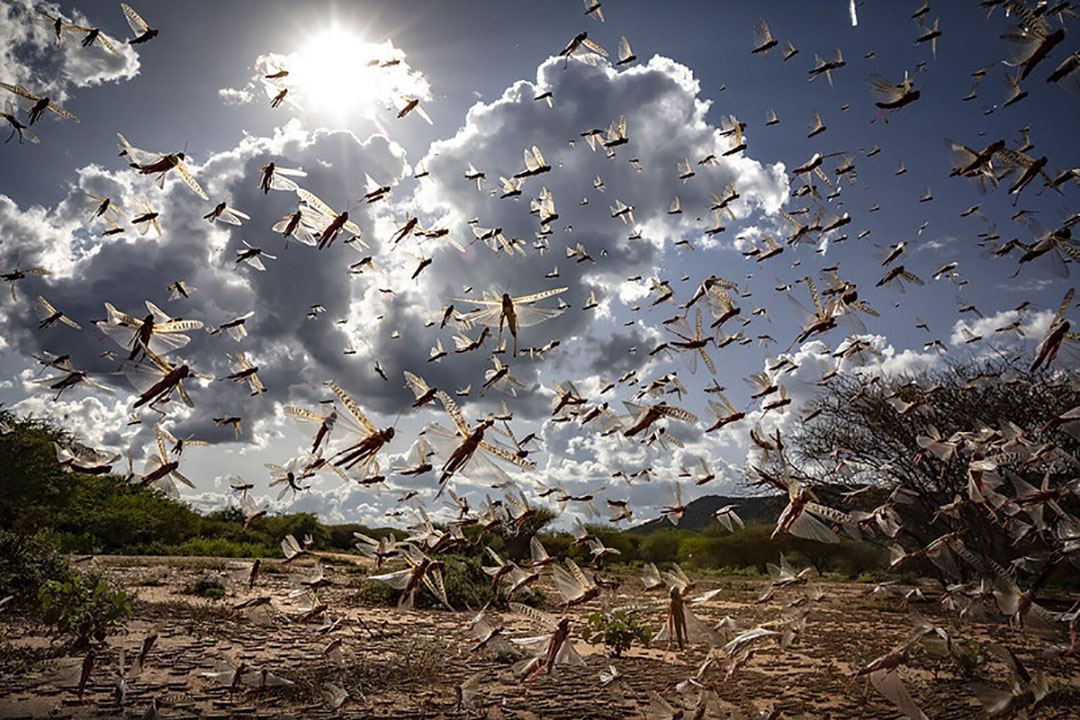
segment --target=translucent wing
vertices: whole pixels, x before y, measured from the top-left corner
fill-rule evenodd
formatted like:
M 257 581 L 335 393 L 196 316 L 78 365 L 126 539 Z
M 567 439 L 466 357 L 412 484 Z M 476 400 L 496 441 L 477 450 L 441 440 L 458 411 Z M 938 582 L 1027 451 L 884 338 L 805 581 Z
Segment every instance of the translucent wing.
M 155 425 L 154 429 L 155 439 L 155 444 L 159 457 L 163 463 L 168 463 L 166 438 L 161 428 Z
M 688 411 L 677 407 L 666 405 L 660 405 L 655 408 L 665 415 L 692 424 L 698 422 L 698 418 Z
M 487 483 L 493 485 L 499 485 L 511 483 L 512 481 L 509 475 L 481 452 L 476 452 L 457 473 L 477 483 Z
M 529 327 L 561 315 L 565 309 L 555 308 L 541 308 L 526 305 L 515 309 L 518 327 Z
M 565 562 L 575 582 L 583 589 L 589 589 L 592 585 L 585 577 L 579 566 L 571 558 L 567 557 Z
M 440 401 L 459 433 L 466 437 L 470 434 L 468 426 L 457 403 L 445 392 L 440 390 L 436 392 L 436 396 Z
M 423 432 L 427 438 L 436 455 L 440 457 L 449 457 L 460 445 L 462 440 L 461 436 L 437 423 L 431 422 L 426 425 Z
M 818 519 L 806 512 L 802 512 L 790 526 L 789 531 L 792 535 L 806 539 L 815 540 L 826 543 L 839 543 L 839 536 Z
M 208 196 L 187 169 L 185 164 L 181 161 L 175 167 L 177 171 L 186 184 L 198 195 L 204 200 L 209 200 Z
M 905 93 L 904 88 L 893 84 L 879 74 L 871 74 L 868 79 L 868 83 L 873 93 L 879 101 L 886 104 L 895 102 L 901 99 Z
M 132 30 L 137 35 L 141 35 L 150 29 L 148 25 L 135 10 L 125 3 L 120 3 L 128 23 Z
M 366 430 L 373 435 L 378 432 L 377 428 L 371 423 L 353 398 L 349 395 L 333 381 L 328 381 L 327 385 L 350 415 Z
M 138 392 L 143 393 L 149 390 L 158 382 L 162 379 L 164 373 L 156 367 L 144 364 L 129 365 L 124 371 L 124 374 L 136 389 Z
M 1038 34 L 1030 32 L 1022 28 L 1018 28 L 1000 35 L 1001 39 L 1005 40 L 1010 58 L 1005 64 L 1013 66 L 1021 65 L 1032 57 L 1042 44 L 1043 40 Z
M 480 324 L 490 326 L 498 326 L 500 317 L 502 316 L 502 308 L 501 303 L 491 307 L 466 313 L 463 317 L 467 322 Z
M 891 702 L 899 707 L 905 716 L 913 720 L 927 720 L 927 716 L 916 704 L 904 685 L 895 669 L 877 670 L 870 674 L 870 679 L 875 689 Z
M 382 575 L 373 576 L 369 579 L 385 582 L 393 589 L 402 590 L 407 586 L 413 572 L 410 568 Z
M 534 563 L 543 562 L 549 559 L 549 556 L 542 544 L 534 534 L 530 539 L 530 551 L 531 561 Z
M 306 245 L 313 246 L 317 246 L 317 239 L 312 233 L 313 224 L 308 222 L 308 216 L 301 211 L 301 221 L 295 225 L 292 231 L 291 237 Z M 292 219 L 291 213 L 272 227 L 273 232 L 284 233 L 288 228 Z
M 761 47 L 773 41 L 770 31 L 764 19 L 760 17 L 754 33 L 755 43 L 756 47 Z
M 558 620 L 552 615 L 532 607 L 514 602 L 509 603 L 510 610 L 516 615 L 530 622 L 536 630 L 547 632 L 554 632 L 558 626 Z
M 556 655 L 555 664 L 562 665 L 567 665 L 579 667 L 585 667 L 587 664 L 577 651 L 570 640 L 566 638 Z
M 605 57 L 609 56 L 607 52 L 603 47 L 585 37 L 582 41 L 582 45 L 588 48 L 594 52 Z
M 40 98 L 21 87 L 16 85 L 0 82 L 0 87 L 1 87 L 17 95 L 34 102 L 38 101 Z
M 130 349 L 135 338 L 137 327 L 133 327 L 125 325 L 120 325 L 109 323 L 99 322 L 97 325 L 100 330 L 115 341 L 122 347 Z
M 507 447 L 500 444 L 496 444 L 490 441 L 483 441 L 479 444 L 479 448 L 504 461 L 510 463 L 523 469 L 530 470 L 535 469 L 536 463 L 521 457 L 514 451 Z
M 282 175 L 280 168 L 272 174 L 269 184 L 272 189 L 282 191 L 298 191 L 299 187 L 296 182 Z
M 311 192 L 303 188 L 297 187 L 296 192 L 303 202 L 316 211 L 330 218 L 336 217 L 337 213 L 327 204 Z
M 132 146 L 121 133 L 117 133 L 122 148 L 129 158 L 133 161 L 143 163 L 149 162 L 159 157 L 159 155 Z
M 571 602 L 581 597 L 583 593 L 583 588 L 577 582 L 572 574 L 558 565 L 552 566 L 552 577 L 557 589 L 567 603 Z M 567 562 L 573 562 L 568 557 Z
M 97 39 L 105 49 L 114 54 L 119 56 L 119 52 L 115 48 L 111 41 L 106 37 L 104 33 L 98 33 Z
M 155 330 L 148 343 L 150 350 L 159 355 L 164 355 L 183 347 L 191 341 L 189 336 L 177 333 L 160 333 Z

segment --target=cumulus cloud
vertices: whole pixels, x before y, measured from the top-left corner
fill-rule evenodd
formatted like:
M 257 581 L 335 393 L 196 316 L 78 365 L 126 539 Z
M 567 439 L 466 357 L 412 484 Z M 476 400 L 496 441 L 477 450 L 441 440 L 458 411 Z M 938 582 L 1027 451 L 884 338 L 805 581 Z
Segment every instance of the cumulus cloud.
M 247 89 L 222 88 L 218 90 L 218 94 L 222 101 L 227 106 L 236 106 L 251 103 L 254 99 L 254 93 Z
M 411 394 L 401 386 L 402 370 L 412 370 L 443 389 L 473 385 L 472 397 L 461 401 L 469 419 L 500 409 L 504 396 L 475 397 L 489 363 L 482 352 L 428 364 L 428 349 L 439 339 L 453 349 L 452 330 L 425 326 L 424 316 L 449 302 L 470 310 L 465 289 L 523 294 L 566 285 L 567 312 L 552 321 L 519 332 L 522 349 L 560 339 L 560 347 L 537 362 L 503 355 L 528 389 L 510 403 L 519 437 L 532 429 L 544 442 L 534 477 L 578 491 L 609 483 L 612 471 L 651 468 L 658 481 L 611 491 L 645 510 L 667 502 L 671 481 L 699 458 L 709 458 L 720 479 L 699 492 L 732 490 L 742 445 L 726 433 L 705 437 L 671 422 L 669 430 L 687 441 L 686 449 L 668 452 L 550 419 L 550 379 L 573 379 L 591 396 L 599 391 L 600 377 L 661 368 L 648 352 L 669 337 L 655 325 L 632 314 L 626 306 L 644 299 L 649 280 L 626 282 L 645 267 L 664 280 L 680 239 L 700 240 L 711 221 L 709 206 L 732 180 L 739 190 L 731 236 L 743 225 L 767 225 L 788 194 L 783 165 L 764 165 L 742 153 L 699 167 L 696 161 L 725 152 L 729 142 L 704 118 L 709 108 L 690 69 L 666 58 L 658 57 L 627 71 L 550 59 L 539 65 L 535 81 L 518 81 L 494 101 L 474 104 L 460 129 L 412 164 L 401 148 L 383 137 L 307 129 L 292 121 L 268 137 L 246 136 L 233 148 L 187 160 L 214 203 L 225 200 L 254 218 L 241 229 L 209 224 L 201 217 L 211 209 L 175 177 L 160 192 L 128 167 L 91 165 L 80 169 L 67 194 L 54 208 L 26 207 L 0 195 L 0 230 L 8 240 L 0 251 L 0 265 L 47 266 L 53 274 L 20 281 L 18 304 L 6 300 L 1 335 L 20 353 L 70 352 L 76 366 L 97 373 L 117 390 L 115 397 L 77 408 L 35 394 L 20 407 L 64 419 L 95 442 L 143 449 L 150 439 L 151 414 L 142 425 L 124 426 L 132 389 L 103 350 L 120 351 L 89 324 L 104 315 L 103 301 L 140 317 L 147 298 L 175 316 L 200 319 L 211 327 L 254 309 L 243 343 L 197 331 L 177 356 L 218 379 L 228 372 L 227 354 L 242 348 L 257 365 L 270 399 L 250 398 L 244 386 L 215 381 L 190 384 L 197 409 L 170 408 L 166 424 L 175 432 L 219 443 L 184 460 L 201 487 L 189 498 L 201 508 L 221 504 L 229 495 L 217 466 L 224 461 L 262 477 L 261 462 L 284 462 L 310 442 L 280 416 L 281 403 L 314 404 L 328 396 L 321 382 L 334 378 L 353 394 L 380 427 L 404 414 L 383 468 L 404 454 L 429 411 L 414 416 Z M 261 194 L 255 187 L 260 167 L 269 160 L 308 172 L 302 184 L 337 210 L 348 210 L 371 248 L 338 243 L 323 252 L 274 238 L 267 228 L 297 205 L 292 193 Z M 392 505 L 397 492 L 379 497 L 328 475 L 295 500 L 287 497 L 273 507 L 312 510 L 331 520 L 375 520 Z M 522 170 L 522 149 L 541 146 L 552 172 L 526 181 L 520 201 L 492 196 L 493 180 Z M 589 150 L 579 133 L 614 122 L 613 113 L 626 115 L 630 141 L 612 156 Z M 85 327 L 81 333 L 62 328 L 40 331 L 26 300 L 39 292 Z M 124 234 L 103 237 L 84 192 L 114 199 L 128 211 Z M 513 260 L 473 241 L 470 218 L 522 241 L 528 254 Z M 389 240 L 410 216 L 426 228 L 445 228 L 467 251 L 460 253 L 441 240 Z M 144 194 L 161 217 L 164 235 L 140 237 L 126 224 Z M 559 214 L 544 242 L 535 244 L 541 225 L 528 206 L 544 187 L 551 192 Z M 233 263 L 243 238 L 277 256 L 262 273 Z M 363 203 L 365 174 L 391 187 L 391 202 Z M 231 429 L 215 427 L 210 418 L 237 414 L 245 420 L 241 443 L 233 443 Z M 611 217 L 608 207 L 617 197 L 635 206 L 634 226 Z M 198 289 L 188 299 L 169 303 L 165 287 L 179 279 Z M 630 383 L 603 397 L 617 413 L 636 388 Z M 488 174 L 482 190 L 463 176 L 470 162 Z M 351 275 L 346 268 L 367 255 L 379 269 Z M 685 185 L 678 180 L 677 164 L 693 162 L 698 174 Z M 566 257 L 566 248 L 580 242 L 593 261 Z M 461 480 L 457 490 L 480 495 L 493 490 Z M 543 89 L 553 91 L 556 108 L 532 100 Z M 430 478 L 419 485 L 394 480 L 395 491 L 417 486 L 433 494 Z M 666 213 L 674 193 L 679 194 L 683 215 Z M 94 427 L 123 426 L 122 433 L 93 433 Z M 434 262 L 413 279 L 422 256 Z M 376 360 L 391 380 L 385 383 L 374 371 Z M 600 307 L 582 310 L 593 291 Z M 410 177 L 421 166 L 430 174 L 420 181 Z M 592 186 L 597 173 L 605 180 L 603 192 Z M 729 252 L 730 242 L 722 236 L 717 252 Z M 322 305 L 327 311 L 308 318 L 311 306 Z M 428 97 L 429 89 L 416 85 L 415 96 Z M 276 62 L 268 56 L 258 73 Z
M 201 219 L 209 209 L 179 180 L 169 180 L 163 193 L 151 187 L 147 194 L 165 230 L 161 237 L 139 237 L 130 226 L 124 234 L 100 237 L 101 226 L 86 227 L 93 208 L 83 191 L 113 199 L 131 212 L 139 208 L 146 182 L 131 170 L 109 170 L 94 165 L 81 170 L 67 197 L 51 210 L 39 207 L 19 208 L 9 198 L 0 196 L 0 229 L 8 239 L 1 255 L 3 266 L 46 266 L 52 275 L 26 281 L 18 305 L 5 298 L 4 335 L 26 355 L 62 346 L 81 370 L 115 372 L 115 362 L 99 357 L 104 349 L 120 350 L 109 340 L 102 340 L 89 321 L 104 317 L 104 301 L 141 318 L 148 298 L 176 316 L 201 319 L 212 327 L 254 309 L 243 348 L 261 363 L 262 380 L 283 400 L 297 397 L 316 398 L 321 380 L 352 373 L 343 352 L 349 340 L 346 330 L 327 317 L 310 321 L 306 312 L 315 302 L 326 306 L 332 318 L 351 315 L 352 297 L 378 291 L 344 272 L 355 251 L 337 246 L 324 256 L 295 243 L 285 251 L 265 227 L 297 205 L 295 196 L 281 192 L 265 198 L 255 187 L 259 167 L 274 158 L 284 165 L 309 167 L 309 188 L 341 208 L 363 191 L 354 171 L 361 166 L 392 181 L 401 175 L 403 163 L 378 136 L 364 142 L 347 132 L 305 132 L 291 125 L 269 138 L 247 137 L 236 147 L 190 167 L 211 194 L 259 218 L 253 225 L 233 231 Z M 274 406 L 248 398 L 242 389 L 215 385 L 210 388 L 192 387 L 199 413 L 190 416 L 191 429 L 223 441 L 226 431 L 210 428 L 210 417 L 230 414 L 243 415 L 250 425 Z M 241 349 L 225 334 L 214 337 L 197 330 L 180 354 L 200 371 L 222 376 L 228 372 L 226 354 Z M 38 293 L 85 326 L 81 334 L 61 327 L 40 332 L 27 299 Z M 236 268 L 232 255 L 243 237 L 253 237 L 280 260 L 267 262 L 266 273 Z M 166 286 L 179 279 L 198 289 L 189 299 L 168 304 Z M 355 221 L 370 230 L 367 209 L 354 209 Z M 371 383 L 372 395 L 388 394 L 378 379 Z M 128 392 L 124 379 L 105 376 Z
M 30 0 L 12 0 L 0 8 L 0 64 L 4 69 L 4 80 L 21 86 L 40 96 L 47 96 L 55 102 L 63 102 L 70 96 L 73 89 L 129 80 L 139 73 L 139 56 L 125 41 L 128 30 L 118 7 L 112 8 L 109 16 L 89 17 L 76 9 L 64 13 L 58 3 L 35 3 Z M 86 33 L 64 29 L 58 44 L 51 22 L 39 13 L 39 9 L 53 18 L 62 16 L 66 23 L 91 28 L 100 28 L 116 52 L 110 52 L 97 41 L 87 48 L 80 44 Z
M 897 349 L 883 335 L 859 335 L 850 337 L 833 350 L 821 340 L 812 340 L 801 345 L 795 352 L 783 354 L 774 359 L 767 359 L 763 369 L 776 383 L 783 386 L 792 403 L 779 410 L 766 411 L 759 408 L 749 412 L 741 426 L 729 426 L 742 447 L 746 448 L 746 463 L 758 462 L 760 450 L 748 442 L 748 427 L 759 426 L 767 436 L 779 430 L 782 435 L 790 433 L 806 414 L 809 401 L 819 392 L 818 382 L 828 374 L 837 371 L 843 375 L 853 375 L 868 380 L 873 377 L 896 378 L 911 375 L 941 367 L 943 362 L 938 354 L 930 352 L 917 352 L 910 349 Z M 870 349 L 846 355 L 844 350 L 856 341 Z
M 430 85 L 425 75 L 409 65 L 404 52 L 388 40 L 378 43 L 365 42 L 338 28 L 333 28 L 309 39 L 303 47 L 292 53 L 269 53 L 258 56 L 252 66 L 253 74 L 242 88 L 222 88 L 217 92 L 224 103 L 231 106 L 259 101 L 269 103 L 280 95 L 280 107 L 287 112 L 300 113 L 307 111 L 349 118 L 353 121 L 361 117 L 372 120 L 401 110 L 402 97 L 424 101 L 432 99 Z
M 966 344 L 970 337 L 982 338 L 982 344 L 990 343 L 997 344 L 1004 342 L 1039 342 L 1049 329 L 1055 310 L 1044 310 L 1032 313 L 1021 313 L 1014 309 L 1001 311 L 986 317 L 971 317 L 967 319 L 955 321 L 949 341 L 958 346 Z M 981 341 L 973 341 L 973 345 Z
M 777 210 L 787 194 L 782 165 L 768 167 L 741 155 L 700 168 L 701 181 L 679 187 L 687 217 L 666 215 L 678 161 L 722 153 L 728 143 L 704 118 L 709 104 L 697 98 L 698 82 L 686 67 L 657 56 L 649 64 L 619 72 L 607 65 L 562 67 L 554 58 L 539 66 L 536 82 L 518 82 L 491 104 L 477 103 L 453 138 L 435 143 L 421 161 L 431 178 L 412 182 L 403 151 L 379 135 L 363 140 L 347 132 L 308 131 L 291 122 L 270 137 L 245 137 L 235 148 L 191 160 L 191 168 L 215 201 L 223 199 L 256 218 L 248 228 L 211 227 L 201 217 L 208 209 L 177 179 L 147 194 L 166 231 L 161 238 L 123 234 L 100 238 L 101 226 L 86 227 L 90 211 L 83 192 L 112 198 L 130 210 L 139 207 L 147 183 L 131 170 L 89 166 L 80 170 L 67 197 L 54 208 L 20 207 L 0 196 L 0 228 L 6 235 L 3 264 L 46 265 L 53 274 L 24 281 L 23 296 L 40 292 L 84 325 L 104 315 L 102 301 L 139 316 L 148 298 L 175 315 L 203 319 L 210 327 L 255 309 L 242 346 L 225 337 L 192 332 L 192 342 L 178 354 L 200 371 L 221 377 L 229 370 L 226 356 L 241 346 L 259 367 L 274 403 L 248 397 L 241 386 L 192 383 L 196 412 L 174 409 L 168 422 L 174 431 L 230 445 L 231 429 L 213 427 L 212 416 L 241 415 L 245 422 L 243 442 L 265 447 L 269 437 L 296 436 L 281 429 L 277 403 L 315 402 L 326 396 L 320 382 L 335 377 L 376 417 L 402 412 L 411 396 L 397 382 L 405 368 L 421 373 L 434 385 L 447 388 L 482 384 L 484 363 L 476 357 L 451 357 L 438 364 L 427 363 L 428 348 L 439 337 L 452 348 L 451 332 L 424 328 L 423 316 L 471 284 L 480 289 L 534 292 L 552 265 L 560 265 L 560 277 L 550 282 L 573 288 L 563 296 L 572 308 L 555 320 L 522 334 L 522 345 L 538 346 L 558 337 L 564 345 L 541 364 L 507 357 L 517 375 L 532 389 L 549 377 L 584 379 L 588 388 L 600 374 L 617 375 L 644 367 L 662 333 L 614 308 L 630 298 L 604 289 L 622 284 L 632 268 L 661 267 L 674 242 L 706 227 L 689 215 L 706 213 L 711 196 L 734 178 L 742 197 L 734 207 L 739 218 Z M 269 240 L 264 228 L 295 206 L 296 198 L 284 192 L 265 197 L 254 188 L 259 167 L 269 160 L 308 171 L 303 185 L 336 208 L 350 208 L 381 271 L 352 276 L 344 269 L 362 256 L 340 245 L 322 253 L 294 244 L 287 250 Z M 677 468 L 652 450 L 584 430 L 547 424 L 536 428 L 550 444 L 537 475 L 574 487 L 608 478 L 612 464 Z M 42 334 L 23 300 L 5 316 L 4 335 L 25 355 L 63 346 L 79 368 L 104 373 L 115 372 L 115 362 L 100 355 L 112 345 L 89 327 L 80 334 L 61 329 Z M 562 214 L 550 239 L 551 252 L 531 251 L 514 262 L 470 241 L 472 216 L 530 244 L 539 226 L 526 201 L 543 186 L 551 191 Z M 490 178 L 520 170 L 522 147 L 543 146 L 554 171 L 526 185 L 525 201 L 498 200 L 461 177 L 469 161 L 488 169 Z M 598 114 L 592 107 L 625 108 L 631 140 L 611 158 L 566 141 L 615 119 Z M 407 240 L 396 247 L 386 241 L 408 216 L 419 216 L 426 228 L 446 226 L 468 251 Z M 326 482 L 301 500 L 329 517 L 344 517 L 361 507 L 356 491 L 345 492 Z M 232 253 L 245 237 L 280 257 L 264 273 L 234 268 Z M 643 239 L 627 240 L 631 228 L 610 217 L 606 203 L 618 194 L 634 202 Z M 394 204 L 357 205 L 365 173 L 390 186 Z M 522 420 L 543 418 L 551 405 L 546 393 L 530 392 L 515 401 L 514 410 Z M 586 237 L 595 262 L 578 264 L 563 257 L 564 246 Z M 77 428 L 104 422 L 104 409 L 92 403 L 82 417 L 56 406 Z M 165 303 L 165 285 L 180 279 L 199 289 L 187 300 Z M 146 444 L 150 429 L 146 423 L 109 440 Z M 553 90 L 558 114 L 532 100 L 539 87 Z M 498 410 L 501 398 L 489 397 L 466 413 Z M 434 264 L 413 281 L 416 258 L 431 255 Z M 580 309 L 592 290 L 603 304 L 591 312 Z M 122 394 L 131 391 L 121 377 L 101 375 Z M 220 491 L 207 489 L 197 502 L 220 501 Z M 395 382 L 386 383 L 373 371 L 376 360 Z M 605 194 L 591 187 L 598 172 L 606 178 Z M 306 311 L 316 303 L 328 310 L 312 321 Z M 117 400 L 112 425 L 127 416 Z M 34 396 L 31 410 L 46 407 L 42 396 Z M 586 193 L 593 197 L 589 206 L 575 204 Z M 652 172 L 638 173 L 629 157 Z M 260 72 L 281 59 L 265 58 Z M 641 490 L 643 501 L 660 500 Z M 494 267 L 498 286 L 488 284 Z

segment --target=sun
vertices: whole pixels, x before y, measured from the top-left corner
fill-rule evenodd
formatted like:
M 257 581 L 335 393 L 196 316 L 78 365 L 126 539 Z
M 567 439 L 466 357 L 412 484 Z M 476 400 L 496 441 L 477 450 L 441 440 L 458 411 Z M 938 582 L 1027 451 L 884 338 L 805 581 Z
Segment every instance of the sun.
M 376 114 L 395 105 L 400 96 L 408 92 L 414 75 L 403 61 L 403 55 L 388 42 L 372 43 L 365 40 L 357 33 L 343 26 L 334 25 L 311 36 L 300 49 L 284 59 L 285 68 L 289 71 L 288 81 L 293 99 L 305 110 L 339 117 L 359 117 L 375 118 Z

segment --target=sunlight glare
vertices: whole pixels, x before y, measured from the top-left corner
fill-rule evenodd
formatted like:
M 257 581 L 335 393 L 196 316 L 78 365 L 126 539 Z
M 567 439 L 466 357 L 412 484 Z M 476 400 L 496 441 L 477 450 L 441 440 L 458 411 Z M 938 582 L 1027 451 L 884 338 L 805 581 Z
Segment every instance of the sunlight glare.
M 297 100 L 305 110 L 332 114 L 338 117 L 358 115 L 374 119 L 376 112 L 392 107 L 399 93 L 403 74 L 378 67 L 380 63 L 402 57 L 389 42 L 369 43 L 351 30 L 335 25 L 313 36 L 288 59 L 291 85 L 296 89 Z M 403 77 L 409 77 L 406 69 Z

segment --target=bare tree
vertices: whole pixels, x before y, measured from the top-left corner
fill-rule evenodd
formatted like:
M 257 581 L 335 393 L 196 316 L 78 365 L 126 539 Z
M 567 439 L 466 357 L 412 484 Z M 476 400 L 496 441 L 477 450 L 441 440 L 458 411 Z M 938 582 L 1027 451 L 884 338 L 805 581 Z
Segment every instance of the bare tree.
M 821 503 L 848 513 L 854 527 L 892 546 L 894 565 L 913 558 L 927 558 L 943 585 L 984 577 L 1005 593 L 1018 593 L 1016 560 L 1036 574 L 1027 589 L 1032 595 L 1063 559 L 1078 563 L 1080 524 L 1075 517 L 1080 491 L 1080 393 L 1080 376 L 1075 371 L 1031 372 L 1014 362 L 1003 360 L 951 364 L 945 369 L 895 377 L 848 375 L 835 377 L 811 403 L 812 419 L 782 439 L 782 449 L 753 471 L 751 482 L 790 487 L 793 482 L 811 487 Z

